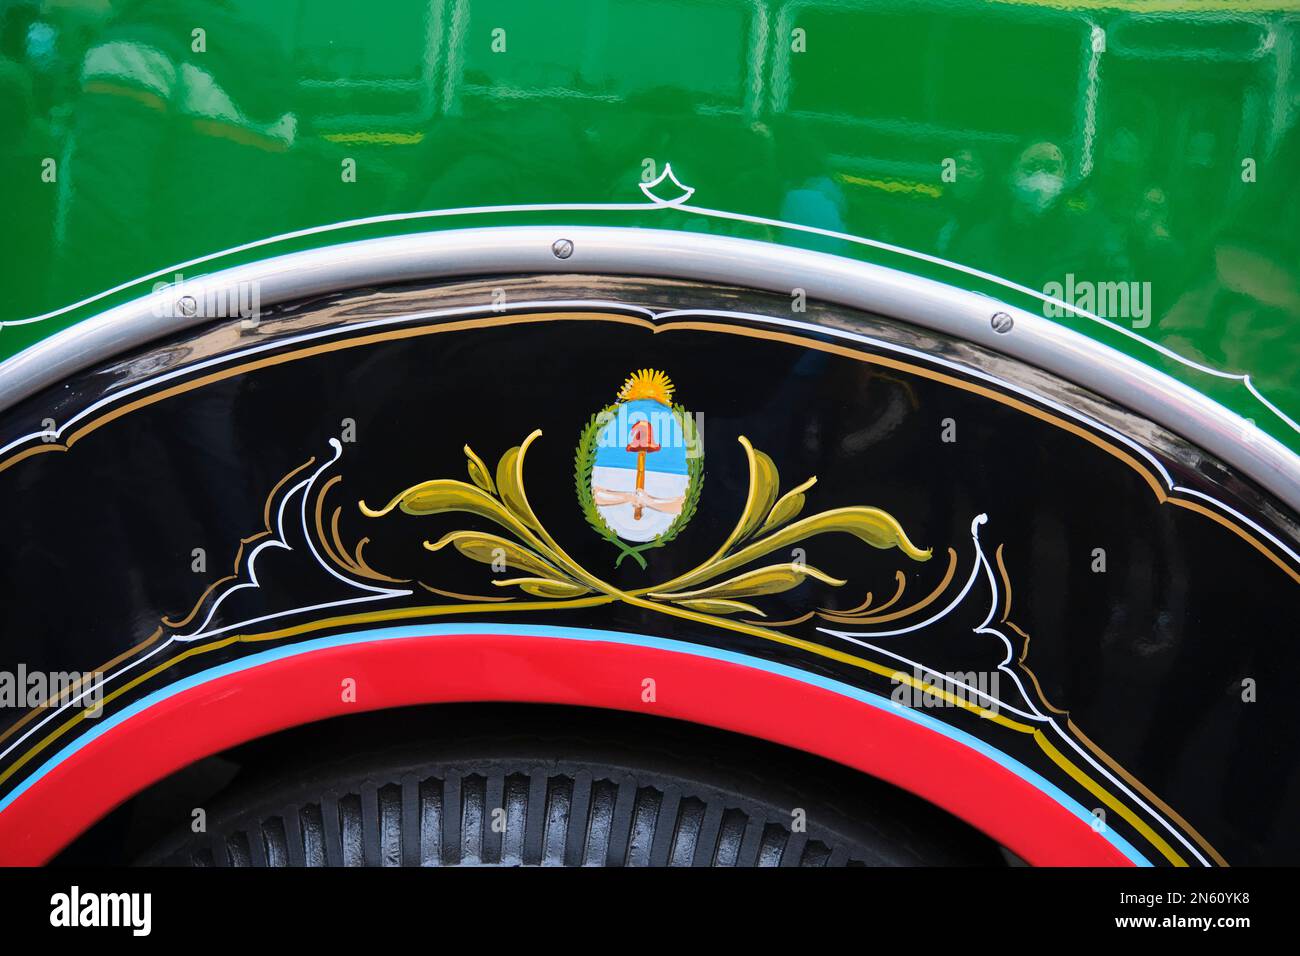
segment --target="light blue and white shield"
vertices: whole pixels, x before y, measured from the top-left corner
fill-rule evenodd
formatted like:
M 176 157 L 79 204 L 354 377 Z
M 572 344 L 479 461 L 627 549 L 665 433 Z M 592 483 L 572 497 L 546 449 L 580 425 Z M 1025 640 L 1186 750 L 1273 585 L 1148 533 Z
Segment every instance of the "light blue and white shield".
M 622 403 L 599 434 L 591 482 L 594 502 L 603 520 L 622 539 L 633 542 L 649 541 L 666 531 L 681 513 L 689 482 L 686 445 L 680 422 L 670 408 L 656 401 L 643 399 Z

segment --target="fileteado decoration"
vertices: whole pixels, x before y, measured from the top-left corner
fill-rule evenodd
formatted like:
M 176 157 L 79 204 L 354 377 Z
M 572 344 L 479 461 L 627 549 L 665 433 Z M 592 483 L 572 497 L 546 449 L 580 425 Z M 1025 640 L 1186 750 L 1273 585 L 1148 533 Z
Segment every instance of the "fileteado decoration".
M 491 579 L 493 586 L 517 591 L 555 607 L 584 607 L 620 601 L 669 614 L 715 620 L 738 613 L 764 617 L 764 612 L 749 600 L 792 590 L 810 577 L 835 588 L 847 583 L 810 564 L 794 560 L 741 570 L 772 554 L 789 554 L 797 543 L 831 532 L 846 533 L 877 549 L 897 548 L 914 561 L 928 561 L 932 551 L 915 547 L 895 517 L 875 507 L 857 506 L 836 508 L 801 518 L 814 476 L 781 494 L 778 466 L 744 436 L 737 436 L 749 463 L 749 487 L 737 524 L 712 555 L 693 569 L 657 584 L 624 590 L 601 579 L 571 558 L 537 518 L 526 494 L 524 465 L 528 449 L 542 434 L 537 429 L 500 457 L 494 473 L 468 444 L 464 448 L 469 481 L 447 478 L 429 480 L 405 489 L 378 509 L 358 501 L 362 514 L 377 519 L 397 509 L 414 516 L 459 513 L 485 518 L 500 527 L 506 534 L 457 529 L 423 545 L 432 552 L 451 547 L 469 560 L 519 571 L 519 576 Z M 645 368 L 627 377 L 614 403 L 593 415 L 581 433 L 575 459 L 576 496 L 591 527 L 620 551 L 616 565 L 628 556 L 647 569 L 646 551 L 668 545 L 697 512 L 703 484 L 703 450 L 697 422 L 683 406 L 672 403 L 674 387 L 666 373 Z

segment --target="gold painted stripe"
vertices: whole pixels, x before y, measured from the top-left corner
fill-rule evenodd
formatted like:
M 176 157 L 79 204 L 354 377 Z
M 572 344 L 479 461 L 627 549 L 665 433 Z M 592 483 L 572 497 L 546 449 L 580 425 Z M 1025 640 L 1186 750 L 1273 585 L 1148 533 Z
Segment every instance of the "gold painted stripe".
M 949 546 L 949 563 L 944 577 L 926 598 L 900 610 L 889 613 L 881 613 L 901 595 L 901 590 L 886 604 L 876 609 L 869 615 L 847 612 L 837 613 L 822 610 L 819 615 L 825 620 L 837 623 L 854 624 L 883 623 L 907 617 L 926 608 L 945 592 L 954 576 L 957 565 L 957 551 Z
M 616 597 L 602 595 L 565 601 L 530 602 L 402 608 L 368 612 L 310 622 L 256 635 L 238 635 L 191 648 L 132 680 L 105 697 L 102 703 L 104 707 L 122 694 L 174 665 L 195 655 L 236 643 L 254 643 L 298 636 L 322 629 L 388 622 L 413 618 L 488 611 L 493 613 L 590 607 L 613 603 Z M 927 687 L 907 674 L 871 661 L 800 639 L 731 621 L 720 620 L 688 611 L 668 608 L 633 597 L 629 603 L 703 623 L 718 626 L 765 638 L 904 682 L 921 691 L 934 693 L 951 703 L 1021 733 L 1032 733 L 1034 728 L 959 698 L 940 688 Z M 86 716 L 82 710 L 35 745 L 13 764 L 0 773 L 0 785 L 38 753 L 42 751 Z
M 1004 545 L 1000 543 L 995 552 L 997 567 L 1005 589 L 1006 598 L 1001 622 L 1013 629 L 1025 642 L 1016 664 L 1031 680 L 1040 702 L 1054 713 L 1065 717 L 1068 728 L 1089 750 L 1140 792 L 1187 834 L 1221 866 L 1228 866 L 1227 860 L 1199 832 L 1154 793 L 1093 742 L 1069 719 L 1068 712 L 1053 705 L 1047 698 L 1035 673 L 1026 663 L 1031 639 L 1029 635 L 1009 619 L 1011 608 L 1011 581 L 1004 562 Z
M 904 679 L 913 687 L 934 692 L 955 704 L 980 713 L 1017 732 L 1030 733 L 1048 756 L 1070 776 L 1114 810 L 1176 866 L 1187 866 L 1186 862 L 1149 826 L 1056 749 L 1040 730 L 956 698 L 939 688 L 925 688 L 911 677 L 875 663 L 782 635 L 771 635 L 792 646 L 801 647 L 894 678 Z M 425 614 L 430 616 L 465 611 L 464 607 L 428 607 L 373 612 L 336 618 L 325 621 L 285 628 L 257 635 L 235 635 L 192 648 L 138 676 L 105 697 L 102 703 L 105 707 L 114 700 L 181 661 L 237 643 L 268 641 L 350 623 L 371 623 Z M 85 718 L 87 712 L 82 711 L 51 733 L 0 775 L 0 785 L 40 752 Z M 611 602 L 611 598 L 601 597 L 562 602 L 531 603 L 530 609 L 557 607 L 591 606 Z M 680 617 L 714 623 L 710 617 L 679 609 L 665 609 Z M 520 610 L 521 606 L 484 605 L 477 608 L 491 611 Z M 721 622 L 736 625 L 731 629 L 757 632 L 763 630 L 729 622 Z
M 56 698 L 28 711 L 0 734 L 0 743 L 16 732 L 41 713 L 61 704 L 72 696 L 85 680 L 84 676 L 73 685 L 67 688 Z M 151 646 L 164 634 L 163 627 L 157 627 L 149 637 L 90 672 L 103 674 L 127 659 Z
M 1082 786 L 1097 797 L 1130 825 L 1177 867 L 1187 867 L 1187 862 L 1167 842 L 1129 808 L 1120 802 L 1104 788 L 1058 751 L 1042 731 L 1035 729 L 1034 738 L 1046 755 Z
M 215 581 L 204 590 L 187 615 L 179 621 L 172 620 L 167 616 L 160 617 L 161 622 L 171 628 L 182 628 L 193 620 L 209 596 L 220 585 L 237 579 L 247 545 L 271 534 L 271 511 L 273 502 L 277 494 L 289 480 L 309 467 L 315 462 L 315 455 L 278 480 L 266 497 L 263 508 L 264 526 L 263 530 L 241 540 L 233 562 L 232 573 Z
M 1194 827 L 1176 811 L 1107 753 L 1092 741 L 1071 721 L 1067 719 L 1067 724 L 1072 733 L 1090 750 L 1131 786 L 1136 789 L 1197 842 L 1200 847 L 1220 866 L 1226 867 L 1230 865 L 1218 850 Z

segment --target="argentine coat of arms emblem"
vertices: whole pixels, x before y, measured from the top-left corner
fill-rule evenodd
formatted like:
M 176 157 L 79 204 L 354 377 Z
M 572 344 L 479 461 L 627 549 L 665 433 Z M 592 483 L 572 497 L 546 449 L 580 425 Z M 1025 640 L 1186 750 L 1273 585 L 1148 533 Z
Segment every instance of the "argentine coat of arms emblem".
M 593 415 L 582 432 L 574 460 L 577 497 L 591 528 L 620 550 L 616 566 L 629 556 L 645 568 L 644 551 L 667 544 L 686 526 L 696 510 L 703 483 L 703 447 L 697 423 L 685 407 L 673 403 L 674 385 L 663 371 L 642 369 L 629 376 L 619 391 L 616 402 Z

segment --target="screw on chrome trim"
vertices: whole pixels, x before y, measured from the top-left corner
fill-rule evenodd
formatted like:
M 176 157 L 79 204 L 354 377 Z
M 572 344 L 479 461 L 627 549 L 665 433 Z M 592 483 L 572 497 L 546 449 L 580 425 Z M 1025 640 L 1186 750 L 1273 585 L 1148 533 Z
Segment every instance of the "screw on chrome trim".
M 181 315 L 188 317 L 192 317 L 196 315 L 197 311 L 197 303 L 193 296 L 183 296 L 177 302 L 177 309 Z
M 569 258 L 572 254 L 574 249 L 574 245 L 572 241 L 567 239 L 557 239 L 552 246 L 552 251 L 556 258 L 563 259 Z
M 997 312 L 991 318 L 991 325 L 995 332 L 1000 334 L 1004 334 L 1012 330 L 1014 323 L 1012 318 L 1007 312 Z

